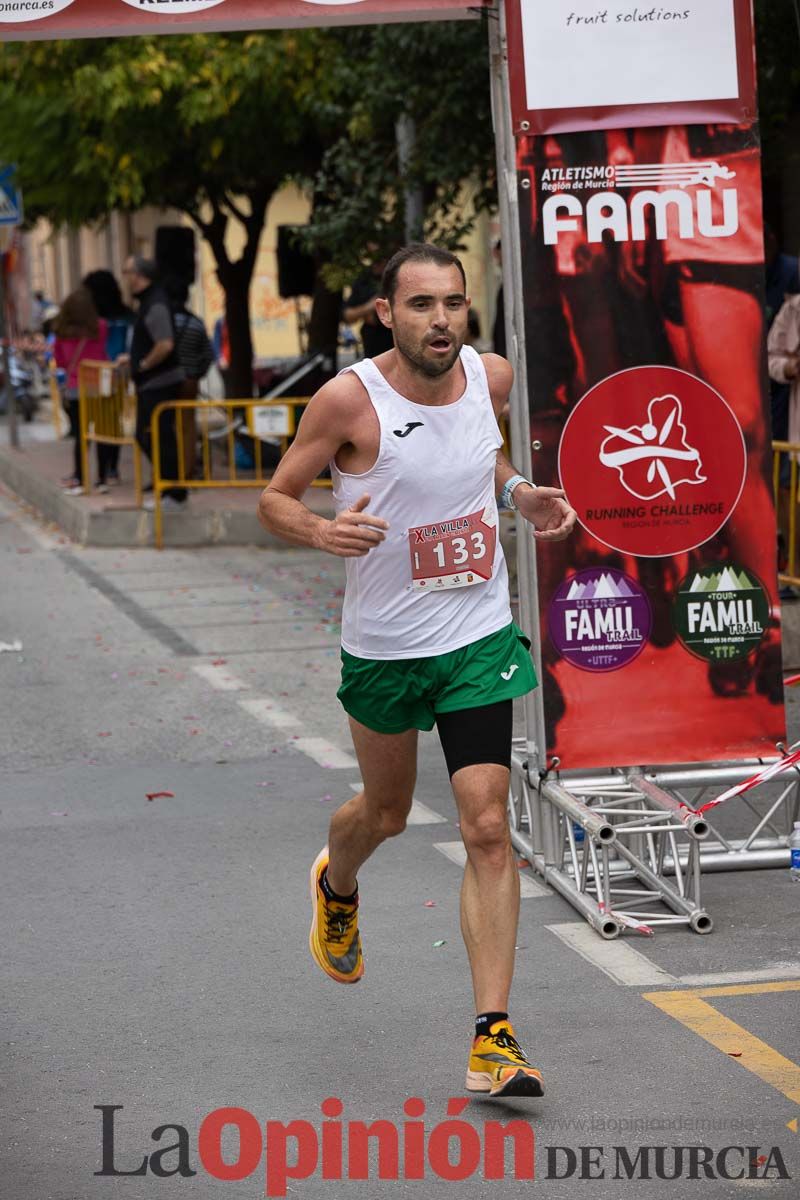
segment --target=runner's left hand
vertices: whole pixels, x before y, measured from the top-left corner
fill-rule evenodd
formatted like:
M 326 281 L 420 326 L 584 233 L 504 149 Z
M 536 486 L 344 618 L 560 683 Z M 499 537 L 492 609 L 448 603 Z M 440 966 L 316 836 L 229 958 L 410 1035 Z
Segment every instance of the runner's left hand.
M 537 487 L 523 490 L 519 488 L 515 490 L 514 499 L 520 513 L 534 528 L 534 538 L 545 541 L 558 541 L 566 539 L 572 532 L 577 518 L 576 512 L 567 504 L 564 490 L 548 487 Z

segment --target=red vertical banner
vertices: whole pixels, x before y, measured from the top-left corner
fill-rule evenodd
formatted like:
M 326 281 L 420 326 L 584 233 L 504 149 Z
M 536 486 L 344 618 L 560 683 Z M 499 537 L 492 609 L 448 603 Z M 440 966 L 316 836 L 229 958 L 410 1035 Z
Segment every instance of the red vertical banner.
M 613 80 L 583 84 L 582 98 L 615 102 L 589 131 L 580 128 L 581 108 L 569 116 L 561 89 L 551 110 L 516 113 L 527 371 L 536 482 L 563 485 L 581 523 L 575 538 L 539 556 L 540 608 L 548 750 L 567 768 L 729 760 L 773 753 L 785 730 L 767 384 L 764 362 L 764 278 L 759 139 L 755 121 L 647 124 L 645 79 L 629 112 Z M 730 61 L 715 73 L 727 104 L 749 106 L 729 82 L 743 79 L 742 62 L 752 58 L 752 24 L 742 27 L 742 5 L 719 1 L 730 17 Z M 572 15 L 606 13 L 615 24 L 605 33 L 626 43 L 628 23 L 614 18 L 646 10 L 628 3 L 592 12 L 576 0 Z M 692 77 L 671 84 L 670 101 L 682 109 L 696 102 Z M 639 41 L 664 31 L 635 30 Z M 553 132 L 530 133 L 546 126 L 555 112 Z M 659 120 L 665 100 L 657 89 Z

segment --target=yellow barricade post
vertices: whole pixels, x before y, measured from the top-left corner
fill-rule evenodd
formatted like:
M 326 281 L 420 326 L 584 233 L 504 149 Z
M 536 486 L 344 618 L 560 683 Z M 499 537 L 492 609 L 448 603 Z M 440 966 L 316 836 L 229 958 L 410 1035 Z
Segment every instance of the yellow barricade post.
M 141 506 L 142 496 L 141 473 L 141 451 L 135 438 L 136 400 L 129 390 L 128 368 L 116 366 L 110 362 L 84 360 L 79 367 L 79 432 L 81 447 L 81 470 L 84 493 L 89 494 L 91 490 L 91 477 L 89 461 L 89 442 L 113 445 L 131 445 L 133 450 L 136 503 Z
M 61 388 L 59 384 L 57 368 L 52 363 L 48 368 L 48 381 L 51 404 L 53 425 L 56 437 L 60 438 L 65 430 L 67 422 L 63 406 Z
M 266 487 L 271 477 L 271 469 L 264 471 L 262 438 L 280 438 L 282 456 L 296 432 L 296 409 L 305 407 L 310 397 L 285 397 L 272 400 L 254 399 L 233 399 L 208 401 L 191 399 L 166 401 L 158 405 L 152 414 L 151 423 L 155 544 L 160 550 L 163 546 L 163 525 L 162 498 L 164 491 L 173 488 L 195 490 L 212 489 Z M 177 479 L 162 478 L 160 418 L 169 410 L 175 411 L 175 434 L 177 445 Z M 200 472 L 197 477 L 188 478 L 186 471 L 187 456 L 181 410 L 195 409 L 201 439 Z M 237 469 L 235 455 L 235 435 L 241 427 L 253 437 L 254 461 L 252 471 L 244 475 Z M 212 460 L 212 440 L 223 440 L 227 450 L 227 473 L 215 475 Z M 213 413 L 225 415 L 225 424 L 215 438 L 210 431 L 208 417 Z M 330 480 L 315 480 L 317 486 L 331 486 Z

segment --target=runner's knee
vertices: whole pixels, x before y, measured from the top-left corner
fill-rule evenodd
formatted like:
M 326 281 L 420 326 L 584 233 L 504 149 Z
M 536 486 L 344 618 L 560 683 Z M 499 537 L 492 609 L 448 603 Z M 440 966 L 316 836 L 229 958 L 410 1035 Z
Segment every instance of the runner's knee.
M 466 819 L 462 814 L 460 825 L 462 836 L 468 855 L 474 854 L 496 858 L 503 858 L 507 855 L 510 844 L 510 835 L 507 815 L 504 806 L 494 805 Z

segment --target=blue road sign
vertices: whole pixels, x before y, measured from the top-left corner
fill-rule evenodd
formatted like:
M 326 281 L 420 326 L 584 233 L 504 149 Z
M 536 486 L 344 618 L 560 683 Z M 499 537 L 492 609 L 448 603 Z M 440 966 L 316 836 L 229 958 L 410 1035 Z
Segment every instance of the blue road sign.
M 0 226 L 15 226 L 20 224 L 23 218 L 22 192 L 16 187 L 16 165 L 0 165 Z

